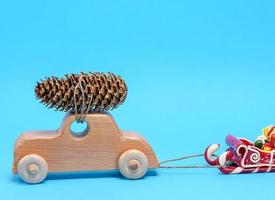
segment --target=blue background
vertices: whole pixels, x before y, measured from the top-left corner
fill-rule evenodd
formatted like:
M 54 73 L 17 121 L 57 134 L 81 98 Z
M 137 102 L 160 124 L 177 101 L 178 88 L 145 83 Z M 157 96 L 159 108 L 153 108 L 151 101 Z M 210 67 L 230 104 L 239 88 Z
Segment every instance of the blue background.
M 62 76 L 67 73 L 86 71 L 113 72 L 122 76 L 128 82 L 129 94 L 125 104 L 112 113 L 121 128 L 140 132 L 149 141 L 160 160 L 171 158 L 183 155 L 203 152 L 206 146 L 213 143 L 222 143 L 221 153 L 225 148 L 224 137 L 229 133 L 254 140 L 261 132 L 261 128 L 275 122 L 275 36 L 275 6 L 274 1 L 246 1 L 242 0 L 222 1 L 175 1 L 147 1 L 143 0 L 115 1 L 27 1 L 0 1 L 0 101 L 1 107 L 0 124 L 0 199 L 96 199 L 218 199 L 248 199 L 273 198 L 275 190 L 275 174 L 221 175 L 217 169 L 166 169 L 158 170 L 141 180 L 131 181 L 123 179 L 117 172 L 97 173 L 62 176 L 52 176 L 41 185 L 27 185 L 11 174 L 14 141 L 23 131 L 57 129 L 65 113 L 47 109 L 34 98 L 34 83 L 47 75 Z M 203 158 L 177 164 L 204 164 Z

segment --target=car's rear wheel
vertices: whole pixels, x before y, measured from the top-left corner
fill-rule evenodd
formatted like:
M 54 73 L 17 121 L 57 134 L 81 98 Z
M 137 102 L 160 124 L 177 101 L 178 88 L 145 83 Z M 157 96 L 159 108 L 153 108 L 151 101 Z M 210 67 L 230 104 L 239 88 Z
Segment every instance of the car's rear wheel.
M 32 184 L 36 184 L 41 182 L 47 177 L 48 171 L 48 167 L 47 163 L 44 158 L 38 155 L 34 154 L 29 154 L 20 159 L 20 160 L 17 167 L 17 171 L 19 176 L 24 182 Z
M 148 169 L 148 160 L 145 154 L 142 152 L 138 150 L 133 149 L 125 152 L 120 156 L 118 163 L 118 167 L 120 171 L 121 174 L 125 177 L 129 179 L 139 179 L 143 177 L 146 173 Z

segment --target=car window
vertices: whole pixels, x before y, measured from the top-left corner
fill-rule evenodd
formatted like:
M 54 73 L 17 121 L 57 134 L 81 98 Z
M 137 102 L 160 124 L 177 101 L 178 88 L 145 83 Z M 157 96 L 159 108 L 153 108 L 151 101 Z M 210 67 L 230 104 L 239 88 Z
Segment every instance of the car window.
M 77 137 L 83 137 L 88 133 L 89 127 L 87 122 L 85 121 L 82 123 L 75 121 L 71 124 L 70 128 L 71 134 Z

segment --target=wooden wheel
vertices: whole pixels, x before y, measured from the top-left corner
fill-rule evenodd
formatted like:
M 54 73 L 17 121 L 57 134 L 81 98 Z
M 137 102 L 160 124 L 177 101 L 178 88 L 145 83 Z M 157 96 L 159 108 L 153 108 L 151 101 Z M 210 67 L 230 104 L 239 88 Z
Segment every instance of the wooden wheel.
M 148 160 L 145 154 L 138 150 L 128 150 L 121 155 L 118 162 L 118 167 L 119 169 L 121 174 L 125 177 L 129 179 L 139 179 L 143 177 L 146 173 L 148 169 Z
M 38 155 L 34 154 L 30 154 L 25 156 L 19 161 L 17 168 L 17 171 L 19 176 L 23 181 L 27 183 L 34 184 L 42 182 L 46 177 L 48 173 L 48 166 L 46 161 L 45 160 L 45 159 Z

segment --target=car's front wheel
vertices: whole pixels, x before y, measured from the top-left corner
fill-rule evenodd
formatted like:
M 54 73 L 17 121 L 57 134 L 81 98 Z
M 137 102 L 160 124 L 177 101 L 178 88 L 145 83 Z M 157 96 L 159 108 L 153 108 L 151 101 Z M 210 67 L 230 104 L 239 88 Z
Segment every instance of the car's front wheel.
M 138 150 L 133 149 L 125 152 L 120 156 L 118 163 L 118 167 L 121 174 L 125 177 L 129 179 L 139 179 L 143 177 L 146 173 L 148 169 L 148 160 L 145 154 L 142 152 Z
M 20 159 L 20 160 L 17 167 L 17 171 L 19 176 L 24 182 L 32 184 L 36 184 L 41 182 L 47 177 L 48 171 L 48 167 L 47 163 L 44 158 L 38 155 L 34 154 L 29 154 Z

